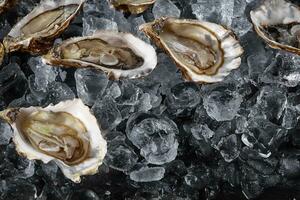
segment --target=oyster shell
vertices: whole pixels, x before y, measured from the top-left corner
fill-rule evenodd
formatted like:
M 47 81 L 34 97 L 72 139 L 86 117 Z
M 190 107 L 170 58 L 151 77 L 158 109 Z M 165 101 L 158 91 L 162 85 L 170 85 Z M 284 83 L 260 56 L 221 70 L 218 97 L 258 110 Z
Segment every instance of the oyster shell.
M 259 7 L 251 11 L 250 14 L 252 22 L 257 33 L 270 47 L 277 49 L 282 49 L 300 55 L 300 8 L 296 5 L 284 0 L 265 0 Z
M 222 81 L 230 72 L 230 71 L 239 67 L 241 62 L 241 57 L 243 50 L 239 43 L 235 38 L 234 34 L 229 30 L 220 25 L 208 22 L 184 19 L 166 18 L 163 17 L 152 22 L 141 25 L 140 29 L 146 33 L 156 44 L 167 52 L 176 63 L 181 70 L 183 75 L 186 80 L 197 82 L 204 82 L 209 83 Z
M 112 6 L 117 9 L 125 12 L 129 12 L 133 14 L 139 14 L 145 11 L 148 7 L 156 2 L 156 0 L 109 0 Z
M 24 156 L 31 160 L 33 159 L 42 160 L 45 164 L 52 160 L 58 165 L 66 177 L 75 182 L 80 182 L 80 175 L 91 175 L 96 173 L 103 160 L 107 150 L 106 146 L 106 142 L 103 138 L 95 117 L 90 112 L 89 108 L 83 104 L 80 98 L 59 103 L 56 105 L 50 105 L 44 108 L 38 107 L 34 107 L 15 109 L 10 109 L 0 112 L 0 117 L 10 123 L 14 131 L 13 141 L 19 154 Z
M 54 39 L 62 33 L 68 26 L 70 22 L 75 16 L 78 12 L 83 4 L 85 0 L 65 0 L 61 1 L 49 0 L 44 0 L 35 9 L 16 24 L 4 39 L 4 45 L 7 52 L 13 52 L 18 50 L 30 52 L 36 54 L 44 53 L 48 51 L 51 47 Z
M 43 57 L 43 61 L 48 64 L 69 67 L 91 67 L 102 70 L 107 73 L 111 79 L 134 78 L 145 76 L 151 72 L 157 66 L 157 56 L 153 47 L 129 33 L 119 33 L 115 32 L 99 31 L 92 36 L 80 37 L 70 39 L 65 41 L 61 44 L 53 48 L 48 54 Z
M 4 56 L 5 52 L 4 47 L 1 42 L 0 44 L 0 64 L 1 66 Z

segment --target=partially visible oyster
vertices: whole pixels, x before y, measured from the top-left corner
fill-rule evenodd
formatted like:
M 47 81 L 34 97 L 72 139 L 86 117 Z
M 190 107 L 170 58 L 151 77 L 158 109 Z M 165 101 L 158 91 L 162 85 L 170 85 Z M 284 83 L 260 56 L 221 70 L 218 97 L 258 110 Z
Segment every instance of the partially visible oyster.
M 116 8 L 117 9 L 121 10 L 125 12 L 129 12 L 133 14 L 139 14 L 145 11 L 150 5 L 154 4 L 156 0 L 109 0 L 112 6 Z
M 45 108 L 38 107 L 34 107 L 15 109 L 8 109 L 0 112 L 0 117 L 10 123 L 14 131 L 13 141 L 15 142 L 17 152 L 31 160 L 34 159 L 41 160 L 45 163 L 53 161 L 58 165 L 66 177 L 75 182 L 80 182 L 80 176 L 85 175 L 91 175 L 96 173 L 103 160 L 107 150 L 106 146 L 106 142 L 103 138 L 95 117 L 90 112 L 89 108 L 83 104 L 80 99 L 76 99 L 63 102 L 56 105 L 51 105 Z
M 120 33 L 114 32 L 100 31 L 91 36 L 72 38 L 63 42 L 59 45 L 53 48 L 48 54 L 43 57 L 45 63 L 58 66 L 73 67 L 91 67 L 102 70 L 107 73 L 110 78 L 116 80 L 124 78 L 137 78 L 148 75 L 157 65 L 157 56 L 153 47 L 129 33 Z
M 0 44 L 0 64 L 1 66 L 4 56 L 5 52 L 4 47 L 1 42 Z
M 141 25 L 140 29 L 146 33 L 156 44 L 167 52 L 180 68 L 185 79 L 189 81 L 210 83 L 222 81 L 230 72 L 230 71 L 239 67 L 241 62 L 241 57 L 243 50 L 233 33 L 220 25 L 208 22 L 184 19 L 166 18 L 161 18 L 152 22 Z
M 291 3 L 285 0 L 265 0 L 262 5 L 261 5 L 250 13 L 251 19 L 254 26 L 255 30 L 261 38 L 265 40 L 270 47 L 277 49 L 282 49 L 300 55 L 300 9 L 298 6 Z
M 73 19 L 80 9 L 83 4 L 85 0 L 64 0 L 60 1 L 52 0 L 44 0 L 30 13 L 15 25 L 4 40 L 4 45 L 7 52 L 13 52 L 18 50 L 30 52 L 36 54 L 47 52 L 52 45 L 54 39 L 60 35 L 69 25 L 70 21 Z
M 10 7 L 14 4 L 15 0 L 0 0 L 0 13 L 2 13 L 5 9 Z

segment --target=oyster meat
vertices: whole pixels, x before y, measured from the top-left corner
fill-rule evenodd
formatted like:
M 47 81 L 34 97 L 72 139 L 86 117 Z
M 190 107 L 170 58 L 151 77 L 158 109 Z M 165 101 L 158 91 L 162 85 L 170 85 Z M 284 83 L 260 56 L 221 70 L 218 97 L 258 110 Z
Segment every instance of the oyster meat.
M 71 20 L 73 19 L 80 9 L 84 2 L 84 0 L 65 0 L 61 1 L 49 0 L 44 0 L 31 12 L 16 24 L 4 39 L 4 45 L 7 52 L 13 52 L 18 50 L 30 52 L 34 54 L 38 54 L 46 52 L 51 48 L 54 39 L 60 35 L 68 26 Z
M 139 14 L 143 12 L 150 6 L 156 2 L 156 0 L 109 0 L 112 6 L 117 9 L 120 10 L 134 14 Z
M 48 54 L 43 57 L 45 63 L 58 66 L 75 67 L 91 67 L 102 70 L 107 73 L 110 78 L 115 80 L 125 78 L 137 78 L 148 75 L 157 65 L 157 56 L 153 47 L 129 33 L 120 33 L 103 31 L 99 31 L 92 36 L 72 38 L 53 48 Z
M 220 25 L 208 22 L 193 20 L 183 19 L 167 18 L 163 17 L 152 22 L 141 25 L 140 29 L 146 33 L 156 44 L 167 52 L 175 62 L 181 70 L 183 75 L 186 80 L 197 82 L 204 82 L 209 83 L 222 81 L 230 72 L 230 71 L 239 67 L 241 62 L 241 57 L 243 50 L 233 33 Z
M 51 105 L 45 108 L 34 107 L 15 109 L 10 109 L 0 112 L 0 117 L 10 123 L 14 131 L 14 135 L 13 140 L 16 146 L 18 153 L 32 160 L 33 159 L 42 160 L 45 164 L 52 160 L 58 165 L 66 177 L 75 182 L 80 182 L 80 175 L 91 175 L 96 173 L 103 160 L 107 150 L 106 146 L 106 142 L 103 138 L 95 117 L 90 112 L 89 108 L 83 104 L 80 99 L 76 99 L 63 102 L 56 105 Z
M 254 26 L 255 30 L 260 37 L 272 48 L 285 50 L 300 55 L 300 8 L 296 5 L 292 3 L 285 0 L 265 0 L 259 7 L 255 9 L 250 12 L 251 19 Z
M 0 44 L 0 64 L 1 66 L 4 56 L 5 52 L 4 47 L 1 42 Z

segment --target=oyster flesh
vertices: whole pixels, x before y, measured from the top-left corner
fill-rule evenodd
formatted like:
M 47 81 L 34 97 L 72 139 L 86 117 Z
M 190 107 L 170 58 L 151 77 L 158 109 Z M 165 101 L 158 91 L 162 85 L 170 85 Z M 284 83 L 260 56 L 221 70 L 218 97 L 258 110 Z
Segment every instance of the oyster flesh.
M 5 9 L 10 7 L 14 4 L 15 0 L 0 0 L 0 13 L 2 13 Z
M 75 16 L 78 12 L 83 4 L 85 0 L 65 0 L 61 1 L 49 0 L 44 0 L 31 12 L 17 23 L 8 34 L 8 35 L 4 40 L 4 45 L 7 52 L 13 52 L 18 50 L 30 52 L 34 54 L 39 54 L 47 52 L 52 45 L 54 39 L 58 36 L 68 27 L 70 22 Z
M 266 41 L 269 46 L 276 49 L 280 49 L 288 51 L 300 55 L 300 8 L 292 3 L 285 0 L 265 0 L 264 3 L 254 10 L 250 12 L 251 19 L 254 26 L 255 30 L 260 37 Z
M 4 47 L 1 42 L 0 44 L 0 64 L 1 66 L 4 56 L 5 52 Z
M 109 0 L 112 6 L 117 9 L 120 10 L 134 14 L 139 14 L 145 11 L 150 5 L 154 4 L 156 0 Z
M 243 50 L 233 33 L 220 25 L 208 22 L 193 20 L 183 19 L 167 18 L 163 17 L 152 22 L 141 25 L 140 29 L 146 33 L 157 45 L 166 51 L 180 68 L 185 79 L 189 81 L 210 83 L 222 81 L 230 72 L 230 71 L 239 67 L 241 63 L 241 57 Z
M 75 182 L 80 182 L 80 175 L 91 175 L 96 173 L 103 160 L 107 150 L 106 146 L 106 142 L 103 138 L 95 117 L 90 112 L 89 108 L 83 104 L 80 98 L 59 103 L 56 105 L 50 105 L 44 108 L 38 107 L 34 107 L 15 109 L 8 109 L 0 112 L 0 117 L 10 123 L 14 131 L 13 141 L 15 142 L 17 152 L 31 160 L 33 159 L 42 160 L 45 164 L 52 160 L 58 165 L 66 177 Z
M 153 47 L 129 33 L 121 33 L 105 31 L 100 31 L 91 36 L 72 38 L 63 42 L 59 45 L 53 48 L 48 54 L 43 57 L 45 63 L 58 66 L 73 67 L 91 67 L 102 70 L 107 73 L 110 78 L 116 80 L 124 78 L 137 78 L 148 75 L 157 65 L 157 56 Z

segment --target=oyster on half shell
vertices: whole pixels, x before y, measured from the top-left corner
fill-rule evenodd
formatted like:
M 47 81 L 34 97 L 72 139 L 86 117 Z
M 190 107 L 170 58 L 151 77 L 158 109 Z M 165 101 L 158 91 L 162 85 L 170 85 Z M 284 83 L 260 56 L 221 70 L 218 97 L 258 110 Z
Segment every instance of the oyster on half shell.
M 44 0 L 27 15 L 16 24 L 8 34 L 5 38 L 3 43 L 7 52 L 13 52 L 18 50 L 30 52 L 36 54 L 47 52 L 52 45 L 54 39 L 60 35 L 69 25 L 70 21 L 73 19 L 80 9 L 83 4 L 85 0 L 64 0 L 60 1 L 52 0 Z
M 167 52 L 176 63 L 181 70 L 183 75 L 186 80 L 197 82 L 204 82 L 209 83 L 222 81 L 230 72 L 230 71 L 239 67 L 241 63 L 241 57 L 243 50 L 233 33 L 220 25 L 208 22 L 184 19 L 166 18 L 163 17 L 152 22 L 141 25 L 140 29 L 146 33 L 156 44 Z
M 96 69 L 99 69 L 107 73 L 110 78 L 116 80 L 126 78 L 130 79 L 145 76 L 151 72 L 157 66 L 157 56 L 153 47 L 129 33 L 121 33 L 105 31 L 100 31 L 91 36 L 72 38 L 63 42 L 59 45 L 53 48 L 48 54 L 42 58 L 45 63 L 57 66 L 74 67 L 92 67 Z
M 272 48 L 285 50 L 300 55 L 300 7 L 285 0 L 265 0 L 259 7 L 255 9 L 250 12 L 251 19 L 254 26 L 255 30 L 260 37 Z
M 10 123 L 14 131 L 13 141 L 15 142 L 17 152 L 31 160 L 34 159 L 40 160 L 46 163 L 53 161 L 57 164 L 67 178 L 75 182 L 80 182 L 80 176 L 85 175 L 91 175 L 96 173 L 103 160 L 107 150 L 106 142 L 103 138 L 95 117 L 90 112 L 89 108 L 83 104 L 80 98 L 59 103 L 56 105 L 50 105 L 44 108 L 38 107 L 32 107 L 16 109 L 8 109 L 0 112 L 0 117 Z
M 139 14 L 143 12 L 150 6 L 156 2 L 156 0 L 109 0 L 112 6 L 117 9 L 125 12 L 129 12 L 133 14 Z

